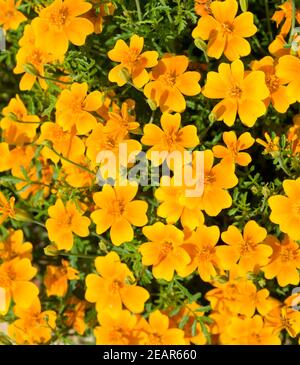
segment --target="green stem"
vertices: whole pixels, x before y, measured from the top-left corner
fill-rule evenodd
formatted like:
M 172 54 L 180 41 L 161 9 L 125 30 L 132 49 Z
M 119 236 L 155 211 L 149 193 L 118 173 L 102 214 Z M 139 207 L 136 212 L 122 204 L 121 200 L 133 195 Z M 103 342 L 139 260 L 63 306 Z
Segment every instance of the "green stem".
M 278 158 L 279 164 L 282 170 L 290 177 L 293 175 L 289 172 L 284 160 L 281 154 L 280 155 Z
M 139 0 L 135 0 L 136 4 L 137 12 L 139 21 L 141 22 L 142 20 L 142 14 Z
M 30 220 L 27 222 L 36 224 L 46 229 L 45 225 L 42 223 L 34 220 Z
M 289 40 L 289 43 L 290 45 L 293 39 L 295 26 L 296 24 L 296 9 L 295 0 L 291 0 L 292 6 L 292 17 L 291 28 Z
M 87 259 L 94 259 L 98 256 L 96 255 L 90 255 L 78 254 L 68 253 L 64 253 L 58 252 L 57 255 L 61 256 L 70 257 L 70 256 Z
M 166 14 L 169 21 L 171 23 L 173 22 L 170 14 L 168 9 L 166 9 Z M 161 4 L 167 8 L 167 6 L 165 0 L 160 0 Z
M 53 82 L 67 85 L 71 85 L 72 83 L 73 82 L 68 82 L 64 81 L 49 77 L 43 76 L 39 74 L 38 77 L 46 80 L 53 81 Z
M 46 146 L 51 150 L 58 156 L 62 159 L 68 162 L 85 171 L 92 175 L 96 176 L 96 173 L 85 167 L 69 159 L 62 155 L 53 148 L 48 145 Z

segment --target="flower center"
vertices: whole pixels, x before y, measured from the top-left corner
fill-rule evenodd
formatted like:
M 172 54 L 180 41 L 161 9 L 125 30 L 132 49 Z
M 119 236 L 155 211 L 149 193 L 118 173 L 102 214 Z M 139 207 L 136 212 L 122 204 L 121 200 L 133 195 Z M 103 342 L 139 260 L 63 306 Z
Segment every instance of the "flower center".
M 295 256 L 295 252 L 287 248 L 282 248 L 280 252 L 280 255 L 281 261 L 286 262 L 288 262 L 293 261 L 296 255 Z
M 5 14 L 6 18 L 8 18 L 9 19 L 14 17 L 14 12 L 12 10 L 8 10 Z
M 131 51 L 125 54 L 122 60 L 122 62 L 124 65 L 125 66 L 131 70 L 132 66 L 133 68 L 139 60 L 139 57 L 140 53 L 138 49 L 133 49 L 135 48 L 129 50 Z
M 150 333 L 148 337 L 149 343 L 150 344 L 154 344 L 152 345 L 159 344 L 163 344 L 162 340 L 162 336 L 156 333 L 151 333 L 151 335 Z
M 241 245 L 241 255 L 245 255 L 252 251 L 255 245 L 252 241 L 248 239 L 248 240 L 246 239 Z
M 125 345 L 128 344 L 128 335 L 124 329 L 117 326 L 113 326 L 115 327 L 112 327 L 110 334 L 111 343 L 116 343 Z
M 176 83 L 176 79 L 177 77 L 176 72 L 168 72 L 166 73 L 160 77 L 161 81 L 169 87 L 174 87 L 174 86 Z
M 28 57 L 28 63 L 30 63 L 35 66 L 38 67 L 44 64 L 43 58 L 43 54 L 41 50 L 36 49 L 31 52 L 31 53 Z
M 163 260 L 167 255 L 168 257 L 168 255 L 173 248 L 173 246 L 171 242 L 166 241 L 166 242 L 163 243 L 160 249 L 159 260 L 159 261 Z
M 210 185 L 214 183 L 215 181 L 216 180 L 214 175 L 210 172 L 211 173 L 205 174 L 204 179 L 204 184 L 206 185 Z
M 242 95 L 242 90 L 239 86 L 235 85 L 229 90 L 229 95 L 230 97 L 240 99 Z
M 0 273 L 0 288 L 2 288 L 6 289 L 10 288 L 11 284 L 11 280 L 7 274 L 2 273 L 1 275 Z
M 69 10 L 67 7 L 63 6 L 59 9 L 55 9 L 50 15 L 49 19 L 50 25 L 54 26 L 57 30 L 61 30 L 63 26 L 65 26 L 69 19 Z
M 112 202 L 110 213 L 117 218 L 121 217 L 124 214 L 126 206 L 125 202 L 121 200 L 116 200 Z
M 221 28 L 223 32 L 229 34 L 233 32 L 234 28 L 233 29 L 233 24 L 226 22 L 221 24 Z
M 214 254 L 214 249 L 212 247 L 208 246 L 204 246 L 201 250 L 198 251 L 197 256 L 199 262 L 208 261 L 210 261 L 212 257 Z
M 273 93 L 278 90 L 279 86 L 280 86 L 280 82 L 278 77 L 274 74 L 266 74 L 266 82 L 267 86 L 269 89 L 271 93 Z

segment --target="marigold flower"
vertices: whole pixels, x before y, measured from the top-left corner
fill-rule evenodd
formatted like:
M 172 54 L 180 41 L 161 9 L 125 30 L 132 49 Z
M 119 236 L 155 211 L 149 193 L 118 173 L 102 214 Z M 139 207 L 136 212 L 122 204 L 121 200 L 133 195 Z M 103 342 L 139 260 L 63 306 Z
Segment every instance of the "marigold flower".
M 270 101 L 276 110 L 281 113 L 285 113 L 289 106 L 292 101 L 288 95 L 286 86 L 284 86 L 285 82 L 284 80 L 279 78 L 276 72 L 274 58 L 267 56 L 258 61 L 253 61 L 251 64 L 251 69 L 255 71 L 259 70 L 264 72 L 265 76 L 266 84 L 270 92 L 270 96 L 265 100 L 266 107 L 269 107 Z
M 163 279 L 169 281 L 173 279 L 175 269 L 177 271 L 182 270 L 191 261 L 190 257 L 186 251 L 182 246 L 184 241 L 184 233 L 173 225 L 165 225 L 160 222 L 158 222 L 151 226 L 143 227 L 143 233 L 149 240 L 149 242 L 143 244 L 138 248 L 142 255 L 142 264 L 148 266 L 152 265 L 153 276 L 158 279 Z
M 136 327 L 143 331 L 142 337 L 139 344 L 156 345 L 182 345 L 186 344 L 184 337 L 184 331 L 177 328 L 170 328 L 168 316 L 163 314 L 158 310 L 151 313 L 150 314 L 148 322 L 142 317 L 140 321 Z
M 94 329 L 94 334 L 96 338 L 96 344 L 99 345 L 134 345 L 139 344 L 139 332 L 136 331 L 137 320 L 137 316 L 131 313 L 127 310 L 120 311 L 101 311 L 98 315 L 98 320 L 101 325 Z
M 287 196 L 278 195 L 270 197 L 268 201 L 269 205 L 271 209 L 270 220 L 274 223 L 279 224 L 281 231 L 288 234 L 292 240 L 300 240 L 300 178 L 294 180 L 287 180 L 283 181 L 283 188 Z
M 37 344 L 44 344 L 48 342 L 51 338 L 54 331 L 56 327 L 56 313 L 51 310 L 43 311 L 42 313 L 40 299 L 36 297 L 30 307 L 25 309 L 17 304 L 14 308 L 14 312 L 18 319 L 13 322 L 8 328 L 8 332 L 11 337 L 15 340 L 17 344 L 26 344 L 30 345 Z
M 201 75 L 195 71 L 187 71 L 189 61 L 186 56 L 177 56 L 165 55 L 158 63 L 156 67 L 152 70 L 152 77 L 150 82 L 144 87 L 144 93 L 147 98 L 154 101 L 160 108 L 162 112 L 168 111 L 183 112 L 186 108 L 186 102 L 183 95 L 192 96 L 199 94 L 201 92 L 201 88 L 199 82 Z
M 102 93 L 98 91 L 94 91 L 87 95 L 88 88 L 88 84 L 85 82 L 81 84 L 77 83 L 72 84 L 71 89 L 67 89 L 63 90 L 56 104 L 56 121 L 61 127 L 62 125 L 64 131 L 71 131 L 73 126 L 76 125 L 77 134 L 83 135 L 88 133 L 91 130 L 97 126 L 97 119 L 90 112 L 96 111 L 102 104 Z
M 5 30 L 16 30 L 22 22 L 26 21 L 27 19 L 25 15 L 21 12 L 17 10 L 17 7 L 21 5 L 21 0 L 16 2 L 15 0 L 0 0 L 0 7 L 1 11 L 0 16 L 0 26 Z
M 112 50 L 108 52 L 108 57 L 115 62 L 120 62 L 120 64 L 116 66 L 109 72 L 108 77 L 109 81 L 116 82 L 118 86 L 122 86 L 126 84 L 128 80 L 128 77 L 131 77 L 133 83 L 136 88 L 142 88 L 149 80 L 149 75 L 145 68 L 154 67 L 157 63 L 158 53 L 155 51 L 142 52 L 144 44 L 144 38 L 136 35 L 133 35 L 130 40 L 130 45 L 128 46 L 123 40 L 119 39 Z
M 251 12 L 245 12 L 236 17 L 238 9 L 238 2 L 235 0 L 227 0 L 223 1 L 213 1 L 209 7 L 212 15 L 205 15 L 200 18 L 197 26 L 193 31 L 192 36 L 195 38 L 200 38 L 204 40 L 209 40 L 207 48 L 207 55 L 219 59 L 223 53 L 231 61 L 250 54 L 251 50 L 249 42 L 244 39 L 252 36 L 258 31 L 254 24 L 253 15 Z
M 72 296 L 68 302 L 68 306 L 66 311 L 64 313 L 65 318 L 66 316 L 66 321 L 65 321 L 67 326 L 74 329 L 78 334 L 82 336 L 86 330 L 87 326 L 85 322 L 85 314 L 87 307 L 87 302 L 82 300 L 79 300 L 76 296 Z
M 285 81 L 285 83 L 288 83 L 287 87 L 287 91 L 288 95 L 291 100 L 291 103 L 296 101 L 300 102 L 300 77 L 299 73 L 300 63 L 300 59 L 294 56 L 290 55 L 286 55 L 279 58 L 277 67 L 276 68 L 277 76 Z
M 237 185 L 238 180 L 234 172 L 234 165 L 230 164 L 220 163 L 214 166 L 214 159 L 213 152 L 207 149 L 204 153 L 204 188 L 200 203 L 200 208 L 205 211 L 208 215 L 213 216 L 217 216 L 221 211 L 223 209 L 229 208 L 232 204 L 232 199 L 230 195 L 227 190 Z
M 267 264 L 272 253 L 271 247 L 263 243 L 267 235 L 267 231 L 258 225 L 255 221 L 251 220 L 245 226 L 242 235 L 237 227 L 231 225 L 226 232 L 221 233 L 222 239 L 227 245 L 217 247 L 217 255 L 221 262 L 221 266 L 226 270 L 230 270 L 237 262 L 242 271 L 246 272 L 251 271 L 257 272 L 259 268 Z
M 188 253 L 191 258 L 191 262 L 186 267 L 179 270 L 179 275 L 183 277 L 188 276 L 196 270 L 198 271 L 200 278 L 204 281 L 208 282 L 212 280 L 212 278 L 216 276 L 219 264 L 219 260 L 216 254 L 216 247 L 215 247 L 218 242 L 220 235 L 220 229 L 216 226 L 212 226 L 208 227 L 204 225 L 200 225 L 197 229 L 189 238 L 185 240 L 183 247 Z
M 194 3 L 195 3 L 194 7 L 196 14 L 200 16 L 211 15 L 211 11 L 210 6 L 213 0 L 195 0 Z
M 86 300 L 93 303 L 96 303 L 96 310 L 100 313 L 105 310 L 110 310 L 114 312 L 118 311 L 122 309 L 122 304 L 132 312 L 137 313 L 143 312 L 144 308 L 144 304 L 149 298 L 149 294 L 145 288 L 135 285 L 135 279 L 132 272 L 129 269 L 126 264 L 122 263 L 117 253 L 115 252 L 111 252 L 103 257 L 97 257 L 95 261 L 96 270 L 98 274 L 89 274 L 86 278 L 86 283 L 87 289 L 85 295 Z
M 82 212 L 77 209 L 76 204 L 72 201 L 68 201 L 65 206 L 61 199 L 57 199 L 56 203 L 48 209 L 48 213 L 50 217 L 46 222 L 46 226 L 48 233 L 49 239 L 54 242 L 59 250 L 71 250 L 74 241 L 73 234 L 74 233 L 80 237 L 84 237 L 88 236 L 89 232 L 90 219 L 86 217 L 82 216 Z
M 237 138 L 236 134 L 233 130 L 229 132 L 223 132 L 223 140 L 226 146 L 226 147 L 219 145 L 213 147 L 213 152 L 215 157 L 223 159 L 221 161 L 230 164 L 235 163 L 241 166 L 247 166 L 252 160 L 250 155 L 245 152 L 240 152 L 249 148 L 253 145 L 255 141 L 249 132 L 244 133 Z
M 16 97 L 11 99 L 7 107 L 3 108 L 2 113 L 4 117 L 0 121 L 0 125 L 3 131 L 3 135 L 5 140 L 8 144 L 21 145 L 28 143 L 32 141 L 36 134 L 36 129 L 38 128 L 40 120 L 38 116 L 34 115 L 29 115 L 26 107 L 18 95 Z
M 292 1 L 289 0 L 278 6 L 279 10 L 275 11 L 272 17 L 272 20 L 276 22 L 276 25 L 278 29 L 280 25 L 281 24 L 283 25 L 282 26 L 280 30 L 280 34 L 284 36 L 286 36 L 289 32 L 291 28 L 292 22 Z M 296 9 L 296 19 L 300 24 L 300 10 Z
M 276 154 L 280 149 L 280 144 L 279 146 L 280 138 L 277 136 L 271 139 L 271 136 L 266 132 L 264 135 L 266 141 L 263 140 L 259 138 L 256 139 L 256 142 L 265 147 L 265 149 L 263 153 L 266 154 L 270 153 L 271 154 Z
M 87 187 L 92 186 L 95 182 L 95 175 L 93 172 L 94 166 L 89 160 L 85 155 L 77 156 L 72 158 L 72 163 L 62 159 L 62 171 L 61 169 L 62 176 L 70 186 L 77 188 L 83 187 Z M 79 166 L 75 165 L 74 163 L 78 164 Z
M 261 316 L 256 315 L 252 318 L 240 318 L 236 317 L 231 319 L 230 323 L 225 328 L 225 332 L 220 334 L 220 340 L 221 344 L 225 344 L 252 345 L 280 345 L 281 341 L 279 335 L 273 332 L 272 328 L 268 327 Z
M 110 237 L 113 244 L 118 246 L 123 243 L 132 241 L 134 236 L 132 225 L 139 227 L 144 226 L 148 220 L 146 213 L 149 205 L 144 201 L 140 200 L 133 200 L 139 190 L 137 184 L 129 184 L 126 186 L 117 186 L 115 187 L 105 184 L 101 192 L 97 192 L 93 196 L 94 201 L 99 209 L 96 209 L 91 215 L 92 220 L 95 222 L 97 234 L 101 234 L 110 228 Z
M 86 18 L 92 22 L 94 26 L 94 32 L 95 34 L 99 34 L 102 32 L 103 28 L 104 19 L 106 16 L 113 15 L 116 8 L 115 7 L 111 2 L 105 2 L 103 5 L 102 0 L 92 0 L 92 2 L 96 7 L 88 11 L 84 16 Z
M 30 260 L 27 258 L 18 259 L 20 258 L 16 258 L 5 262 L 0 265 L 0 286 L 5 292 L 5 306 L 4 310 L 0 310 L 0 314 L 4 315 L 8 312 L 12 298 L 16 304 L 22 307 L 27 308 L 31 305 L 34 300 L 38 295 L 39 291 L 37 287 L 30 281 L 36 274 L 37 270 L 31 264 Z
M 0 243 L 0 258 L 4 261 L 8 261 L 13 259 L 17 257 L 22 258 L 27 258 L 31 260 L 32 256 L 32 244 L 29 242 L 24 242 L 24 236 L 22 230 L 16 230 L 10 229 L 8 237 Z
M 93 23 L 87 19 L 80 16 L 84 14 L 91 9 L 92 5 L 84 0 L 56 0 L 45 8 L 40 11 L 39 16 L 33 19 L 32 24 L 34 30 L 37 35 L 37 45 L 47 51 L 61 55 L 66 53 L 68 49 L 69 41 L 77 46 L 81 46 L 86 42 L 86 37 L 94 31 Z
M 0 191 L 0 224 L 2 224 L 8 217 L 10 218 L 14 218 L 16 214 L 14 208 L 15 197 L 11 197 L 8 201 L 4 194 Z
M 61 266 L 57 266 L 49 265 L 47 266 L 46 271 L 44 278 L 44 282 L 46 289 L 47 295 L 48 297 L 53 295 L 60 297 L 64 297 L 67 292 L 68 288 L 68 280 L 75 280 L 79 279 L 78 273 L 79 274 L 78 270 L 74 269 L 67 260 L 62 260 Z
M 231 65 L 223 63 L 218 67 L 218 72 L 209 72 L 207 76 L 207 81 L 203 93 L 206 97 L 211 98 L 224 99 L 216 105 L 212 111 L 215 115 L 217 120 L 223 120 L 226 125 L 231 126 L 233 125 L 238 114 L 242 123 L 249 127 L 254 125 L 258 117 L 262 116 L 266 111 L 266 107 L 263 101 L 270 95 L 269 90 L 265 83 L 265 74 L 261 71 L 254 71 L 245 73 L 243 64 L 240 60 L 236 60 Z
M 273 253 L 270 259 L 270 263 L 262 269 L 267 279 L 272 279 L 276 277 L 279 285 L 283 287 L 289 285 L 289 284 L 298 285 L 300 281 L 300 276 L 298 270 L 300 267 L 300 248 L 296 241 L 294 241 L 286 234 L 282 242 L 279 242 L 276 237 L 272 236 L 268 236 L 265 242 L 271 246 L 273 250 Z
M 177 113 L 173 115 L 168 113 L 163 113 L 161 119 L 161 128 L 151 123 L 147 124 L 144 128 L 144 134 L 141 141 L 144 145 L 152 146 L 147 152 L 147 158 L 151 160 L 154 165 L 157 166 L 161 164 L 166 160 L 169 166 L 171 167 L 172 156 L 172 152 L 183 152 L 187 149 L 196 147 L 199 143 L 199 139 L 197 135 L 197 129 L 194 125 L 190 125 L 180 128 L 181 119 L 181 115 Z

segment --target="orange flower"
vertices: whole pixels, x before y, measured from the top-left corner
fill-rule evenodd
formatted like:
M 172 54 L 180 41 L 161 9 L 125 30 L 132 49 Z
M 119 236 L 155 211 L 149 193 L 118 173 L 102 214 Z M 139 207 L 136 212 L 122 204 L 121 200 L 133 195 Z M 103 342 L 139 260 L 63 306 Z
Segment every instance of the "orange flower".
M 294 241 L 287 235 L 285 235 L 283 241 L 279 242 L 276 237 L 272 236 L 268 236 L 265 242 L 271 246 L 273 250 L 273 253 L 270 259 L 270 263 L 262 269 L 267 279 L 272 279 L 276 277 L 279 285 L 283 287 L 289 285 L 289 284 L 298 285 L 300 281 L 300 276 L 298 270 L 300 267 L 300 248 L 296 241 Z
M 37 270 L 32 266 L 30 260 L 27 258 L 18 259 L 20 258 L 16 258 L 12 260 L 5 262 L 0 265 L 0 286 L 5 292 L 5 308 L 0 310 L 0 314 L 4 315 L 8 312 L 12 298 L 16 304 L 22 307 L 27 308 L 31 305 L 34 300 L 38 295 L 39 291 L 37 287 L 29 281 L 36 275 Z
M 91 4 L 83 0 L 56 0 L 45 8 L 40 11 L 39 16 L 33 19 L 32 25 L 37 35 L 37 45 L 47 51 L 61 55 L 67 52 L 69 41 L 77 46 L 81 46 L 85 44 L 86 37 L 94 31 L 94 26 L 89 20 L 80 16 L 88 11 L 92 6 Z
M 247 345 L 280 345 L 281 341 L 279 335 L 273 332 L 272 328 L 268 327 L 261 316 L 256 315 L 252 318 L 242 318 L 236 317 L 231 319 L 230 323 L 225 327 L 225 332 L 220 334 L 220 343 L 224 345 L 228 344 Z
M 2 224 L 8 217 L 10 218 L 14 218 L 16 213 L 15 214 L 14 205 L 15 199 L 16 198 L 12 197 L 8 201 L 2 192 L 0 190 L 0 224 Z
M 8 144 L 21 145 L 28 143 L 32 141 L 36 134 L 36 130 L 39 125 L 40 120 L 38 116 L 34 115 L 29 115 L 27 110 L 24 104 L 18 95 L 16 95 L 16 98 L 12 98 L 9 103 L 7 107 L 3 108 L 2 113 L 4 117 L 1 119 L 0 123 L 1 127 L 4 132 L 3 135 L 5 140 Z
M 144 332 L 140 341 L 140 344 L 147 345 L 185 345 L 186 343 L 184 337 L 184 331 L 177 328 L 170 328 L 169 324 L 169 320 L 168 316 L 163 314 L 158 310 L 151 313 L 150 314 L 148 322 L 142 317 L 140 321 L 136 327 L 140 329 Z
M 92 186 L 95 182 L 95 174 L 92 172 L 94 167 L 87 158 L 83 155 L 72 158 L 72 163 L 62 159 L 62 178 L 66 180 L 69 185 L 76 188 Z M 81 166 L 81 168 L 73 164 L 75 163 Z M 85 171 L 83 168 L 89 169 Z M 87 171 L 90 170 L 91 172 Z
M 294 124 L 293 126 L 289 128 L 287 135 L 287 139 L 291 145 L 293 157 L 295 155 L 300 155 L 300 114 L 299 114 L 294 117 Z
M 226 0 L 224 1 L 213 1 L 210 6 L 211 15 L 205 15 L 200 18 L 197 26 L 193 31 L 192 36 L 195 38 L 200 38 L 204 40 L 209 40 L 207 48 L 207 55 L 219 59 L 223 53 L 231 61 L 250 54 L 251 50 L 250 43 L 243 38 L 251 37 L 258 31 L 254 24 L 253 15 L 251 12 L 245 12 L 236 17 L 238 9 L 238 2 L 235 0 Z
M 0 243 L 0 258 L 4 261 L 8 261 L 13 259 L 17 257 L 21 258 L 25 258 L 32 259 L 32 244 L 29 242 L 23 242 L 24 238 L 22 230 L 16 230 L 10 229 L 8 237 Z
M 14 2 L 16 1 L 14 0 L 0 0 L 0 7 L 1 11 L 0 16 L 0 26 L 5 30 L 16 30 L 22 22 L 26 21 L 27 19 L 23 13 L 17 10 L 17 8 L 21 3 L 21 1 Z
M 259 268 L 267 264 L 272 253 L 271 247 L 262 243 L 267 235 L 267 231 L 258 225 L 255 221 L 251 220 L 245 226 L 243 232 L 243 236 L 240 232 L 237 227 L 231 225 L 226 232 L 222 232 L 222 240 L 229 246 L 219 246 L 217 249 L 217 255 L 220 259 L 221 265 L 225 270 L 230 270 L 237 262 L 242 271 L 246 273 L 247 271 L 257 272 Z
M 211 11 L 210 6 L 213 0 L 195 0 L 195 6 L 194 6 L 196 14 L 200 16 L 211 15 Z
M 255 71 L 259 70 L 264 72 L 265 76 L 266 84 L 270 92 L 270 96 L 265 100 L 266 107 L 268 107 L 271 102 L 274 107 L 278 112 L 282 113 L 286 112 L 291 102 L 287 92 L 287 88 L 284 84 L 284 80 L 280 79 L 277 75 L 275 68 L 274 58 L 267 56 L 258 61 L 253 61 L 251 65 L 251 69 Z
M 285 83 L 288 83 L 287 88 L 288 97 L 291 99 L 290 103 L 298 101 L 300 103 L 300 77 L 299 73 L 300 65 L 300 59 L 294 56 L 290 55 L 286 55 L 279 58 L 278 64 L 276 68 L 277 76 L 285 81 Z
M 44 344 L 51 340 L 51 338 L 56 327 L 56 314 L 53 310 L 41 311 L 41 306 L 40 301 L 38 297 L 36 297 L 30 307 L 25 309 L 17 304 L 14 308 L 14 312 L 18 319 L 13 322 L 8 328 L 8 332 L 11 337 L 15 340 L 17 344 L 25 344 L 29 345 L 38 344 Z
M 200 207 L 201 197 L 191 197 L 187 196 L 187 190 L 192 188 L 183 184 L 179 186 L 175 185 L 174 177 L 163 176 L 161 179 L 160 186 L 155 192 L 155 198 L 161 203 L 157 210 L 157 215 L 166 219 L 168 224 L 174 224 L 180 219 L 182 226 L 192 230 L 204 223 L 204 217 Z
M 131 313 L 127 310 L 120 311 L 101 311 L 98 315 L 98 320 L 101 325 L 94 329 L 94 334 L 96 338 L 96 345 L 135 345 L 139 344 L 139 335 L 136 330 L 137 320 L 137 316 Z
M 158 63 L 158 64 L 152 71 L 152 80 L 145 86 L 144 91 L 145 96 L 156 103 L 160 108 L 162 112 L 166 111 L 183 112 L 186 108 L 186 102 L 183 95 L 192 96 L 199 94 L 201 90 L 199 83 L 201 75 L 195 71 L 187 71 L 189 61 L 186 56 L 177 56 L 165 55 Z
M 75 124 L 77 133 L 81 135 L 86 134 L 92 129 L 96 127 L 97 119 L 90 112 L 95 111 L 102 105 L 102 93 L 95 91 L 87 95 L 88 88 L 88 84 L 85 82 L 81 84 L 77 83 L 73 83 L 70 90 L 64 89 L 62 92 L 56 103 L 56 121 L 61 127 L 62 125 L 64 131 L 70 131 Z
M 48 265 L 46 271 L 44 278 L 44 282 L 46 289 L 47 295 L 48 297 L 54 295 L 54 296 L 63 297 L 66 295 L 68 288 L 68 280 L 75 280 L 79 279 L 79 271 L 71 267 L 69 262 L 65 260 L 62 260 L 62 265 L 58 266 Z
M 44 68 L 45 64 L 52 63 L 57 60 L 63 62 L 63 55 L 58 54 L 54 55 L 48 50 L 46 50 L 37 45 L 36 35 L 31 25 L 26 25 L 23 35 L 19 42 L 20 46 L 21 46 L 17 53 L 16 58 L 17 63 L 15 68 L 13 70 L 15 74 L 24 74 L 21 79 L 19 87 L 20 87 L 20 90 L 31 90 L 37 79 L 40 85 L 43 89 L 47 89 L 48 86 L 46 81 L 42 78 L 45 76 Z M 33 70 L 28 69 L 33 66 Z
M 273 15 L 272 20 L 276 22 L 277 29 L 283 21 L 285 21 L 284 22 L 280 30 L 280 34 L 284 36 L 286 36 L 289 32 L 291 28 L 292 22 L 292 1 L 289 0 L 278 6 L 279 10 L 275 11 Z M 296 19 L 300 24 L 300 10 L 296 9 Z
M 179 276 L 185 277 L 197 270 L 202 280 L 207 282 L 211 281 L 213 277 L 217 276 L 217 268 L 219 264 L 219 260 L 216 255 L 216 247 L 215 247 L 218 242 L 220 236 L 220 232 L 218 226 L 214 226 L 208 227 L 204 225 L 198 227 L 196 231 L 192 233 L 192 235 L 186 239 L 183 247 L 189 254 L 191 258 L 191 261 L 189 265 L 181 270 L 179 270 Z
M 263 101 L 269 96 L 269 91 L 265 83 L 265 74 L 261 71 L 254 71 L 245 73 L 243 64 L 240 60 L 236 60 L 231 65 L 223 63 L 219 66 L 218 72 L 209 72 L 207 76 L 207 81 L 203 93 L 208 98 L 224 99 L 216 105 L 212 111 L 215 115 L 217 120 L 223 120 L 226 125 L 231 126 L 235 123 L 237 112 L 242 123 L 249 127 L 254 125 L 258 117 L 262 116 L 266 111 L 266 107 Z
M 246 132 L 239 136 L 238 140 L 236 134 L 233 130 L 229 132 L 223 132 L 223 140 L 226 146 L 226 147 L 219 145 L 213 147 L 213 152 L 215 157 L 223 159 L 221 161 L 230 164 L 235 163 L 241 166 L 247 166 L 252 161 L 251 156 L 247 153 L 242 151 L 249 148 L 253 145 L 255 141 L 249 132 Z
M 118 86 L 122 86 L 126 84 L 130 76 L 133 83 L 136 88 L 142 88 L 149 80 L 149 75 L 145 68 L 154 67 L 157 63 L 158 53 L 155 51 L 142 52 L 144 44 L 144 38 L 136 35 L 131 36 L 129 47 L 123 40 L 119 39 L 112 50 L 108 52 L 108 57 L 113 61 L 121 63 L 116 66 L 109 72 L 108 77 L 109 81 L 116 82 Z
M 6 171 L 11 169 L 12 166 L 11 155 L 9 148 L 9 144 L 5 142 L 1 142 L 0 145 L 0 153 L 1 157 L 0 164 L 0 172 Z
M 214 166 L 214 159 L 213 152 L 207 149 L 204 153 L 204 188 L 199 207 L 206 212 L 209 216 L 217 216 L 221 211 L 223 209 L 229 208 L 232 204 L 232 200 L 230 195 L 227 190 L 237 185 L 238 180 L 234 172 L 234 165 L 230 164 L 220 163 Z
M 48 209 L 48 213 L 50 217 L 46 222 L 46 226 L 48 234 L 50 240 L 56 243 L 58 250 L 71 250 L 74 241 L 73 234 L 74 233 L 81 237 L 85 237 L 88 236 L 89 232 L 90 219 L 86 217 L 82 216 L 82 212 L 77 209 L 76 204 L 72 201 L 68 201 L 65 206 L 61 199 L 57 199 L 56 203 Z
M 64 131 L 62 127 L 55 123 L 50 122 L 46 122 L 42 124 L 41 129 L 40 136 L 37 142 L 41 144 L 45 141 L 50 141 L 54 149 L 60 154 L 69 159 L 73 161 L 80 156 L 84 156 L 85 148 L 83 141 L 76 134 L 76 127 L 72 128 L 71 131 Z M 60 161 L 60 157 L 49 148 L 45 146 L 42 150 L 42 154 L 45 159 L 50 159 L 56 164 Z
M 93 197 L 95 204 L 101 209 L 96 209 L 91 215 L 92 220 L 96 223 L 96 228 L 97 234 L 101 234 L 110 228 L 110 236 L 113 244 L 118 246 L 123 243 L 132 241 L 134 236 L 132 225 L 140 227 L 144 226 L 148 220 L 146 213 L 148 205 L 145 201 L 139 200 L 133 200 L 137 193 L 138 189 L 137 184 L 126 185 L 128 186 L 119 186 L 113 187 L 109 185 L 104 185 L 102 191 L 94 194 Z
M 268 154 L 269 153 L 274 155 L 280 150 L 280 146 L 279 143 L 280 139 L 277 135 L 275 138 L 271 138 L 269 134 L 266 132 L 264 135 L 266 141 L 263 140 L 259 138 L 256 139 L 256 142 L 265 147 L 264 154 Z
M 279 224 L 281 230 L 289 235 L 291 239 L 296 240 L 300 240 L 300 178 L 294 180 L 285 180 L 283 183 L 283 187 L 285 192 L 287 196 L 278 195 L 270 197 L 268 201 L 269 205 L 271 209 L 270 220 L 274 223 Z
M 154 165 L 157 166 L 161 164 L 166 160 L 171 168 L 172 152 L 183 152 L 187 149 L 196 147 L 199 143 L 199 139 L 197 135 L 197 129 L 194 125 L 190 125 L 180 128 L 181 116 L 178 112 L 174 115 L 167 113 L 162 113 L 161 122 L 162 129 L 152 123 L 147 124 L 144 128 L 144 134 L 141 141 L 144 145 L 152 146 L 147 152 L 147 158 L 151 160 Z
M 184 241 L 184 233 L 173 225 L 165 225 L 160 222 L 158 222 L 151 226 L 143 227 L 143 234 L 151 241 L 141 245 L 139 249 L 142 255 L 142 264 L 148 266 L 152 265 L 153 276 L 158 279 L 163 279 L 168 281 L 172 280 L 175 270 L 179 271 L 192 261 L 186 251 L 182 246 Z
M 115 7 L 111 2 L 105 2 L 103 5 L 102 0 L 93 0 L 91 1 L 94 5 L 95 3 L 95 8 L 93 8 L 87 12 L 84 16 L 86 18 L 92 22 L 94 26 L 94 33 L 99 34 L 102 32 L 103 28 L 104 19 L 106 16 L 113 15 L 116 8 Z
M 135 280 L 133 274 L 129 269 L 126 264 L 122 263 L 117 253 L 115 252 L 111 252 L 103 257 L 97 257 L 95 261 L 96 270 L 98 274 L 89 274 L 86 278 L 86 283 L 87 289 L 85 295 L 86 300 L 93 303 L 96 303 L 96 310 L 100 313 L 105 310 L 109 310 L 115 312 L 122 309 L 122 304 L 132 312 L 137 313 L 143 312 L 145 303 L 149 298 L 149 293 L 143 288 L 134 284 Z
M 69 327 L 74 329 L 78 334 L 82 336 L 84 333 L 86 329 L 85 318 L 85 312 L 87 308 L 87 304 L 85 301 L 79 300 L 77 297 L 73 296 L 68 301 L 68 308 L 64 313 L 65 318 L 66 316 L 66 325 Z

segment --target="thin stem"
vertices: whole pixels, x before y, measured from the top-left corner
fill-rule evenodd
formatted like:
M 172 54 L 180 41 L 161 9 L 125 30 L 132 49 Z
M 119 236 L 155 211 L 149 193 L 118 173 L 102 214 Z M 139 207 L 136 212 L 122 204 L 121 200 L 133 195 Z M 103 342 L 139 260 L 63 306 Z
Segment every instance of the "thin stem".
M 43 76 L 39 74 L 38 77 L 46 80 L 53 81 L 53 82 L 67 85 L 71 85 L 72 83 L 73 82 L 68 82 L 64 81 L 49 77 Z
M 38 225 L 46 229 L 45 225 L 42 223 L 31 219 L 27 221 L 30 223 L 33 223 Z
M 141 22 L 142 20 L 142 14 L 139 0 L 135 0 L 136 4 L 137 12 L 139 21 Z
M 78 254 L 68 253 L 64 253 L 58 252 L 57 255 L 60 256 L 70 257 L 71 256 L 80 258 L 89 259 L 94 259 L 98 256 L 96 255 L 90 255 Z
M 280 154 L 278 158 L 279 164 L 281 168 L 287 175 L 291 177 L 292 175 L 288 170 L 288 169 L 283 158 L 281 154 Z
M 289 40 L 289 44 L 291 44 L 293 40 L 295 26 L 296 24 L 296 9 L 295 0 L 291 0 L 292 6 L 292 18 L 290 35 Z
M 153 110 L 149 121 L 148 123 L 150 124 L 154 122 L 154 119 L 156 110 Z
M 273 40 L 273 35 L 271 25 L 270 17 L 269 4 L 268 0 L 265 0 L 265 8 L 267 20 L 268 33 L 269 33 L 270 40 Z
M 73 161 L 62 155 L 54 149 L 54 148 L 47 145 L 47 147 L 51 150 L 58 156 L 62 159 L 68 162 L 85 171 L 92 175 L 96 176 L 96 173 L 87 168 L 86 167 L 79 164 Z
M 169 21 L 171 23 L 173 22 L 170 14 L 168 9 L 166 9 L 166 14 Z M 161 4 L 167 8 L 167 6 L 165 2 L 165 0 L 160 0 Z

